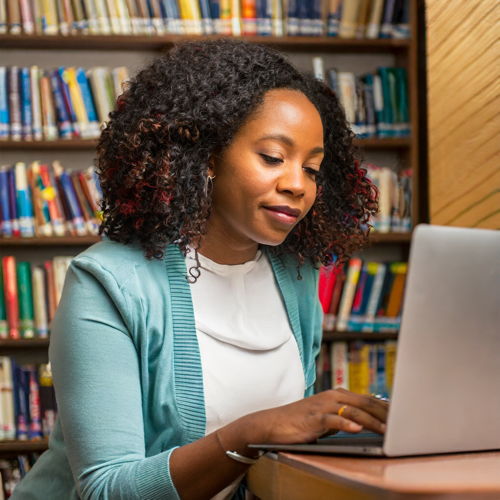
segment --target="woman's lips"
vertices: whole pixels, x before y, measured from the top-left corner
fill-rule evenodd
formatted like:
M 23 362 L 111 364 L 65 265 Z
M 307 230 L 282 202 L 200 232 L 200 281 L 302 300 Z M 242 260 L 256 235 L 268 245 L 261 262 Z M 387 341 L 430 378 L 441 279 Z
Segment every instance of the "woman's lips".
M 300 210 L 296 209 L 286 206 L 265 206 L 263 207 L 266 211 L 273 219 L 286 224 L 294 224 L 297 220 L 300 214 Z

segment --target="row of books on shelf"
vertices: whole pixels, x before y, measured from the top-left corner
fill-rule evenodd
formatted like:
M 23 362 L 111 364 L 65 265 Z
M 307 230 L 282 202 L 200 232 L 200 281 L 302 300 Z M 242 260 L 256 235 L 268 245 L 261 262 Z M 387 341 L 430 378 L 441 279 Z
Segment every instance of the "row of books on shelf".
M 399 330 L 405 284 L 408 266 L 406 262 L 380 262 L 364 260 L 358 257 L 352 257 L 344 267 L 331 266 L 320 268 L 319 285 L 319 297 L 323 311 L 323 330 L 330 331 L 374 332 L 374 337 L 377 332 L 395 332 Z
M 0 356 L 0 416 L 1 420 L 0 433 L 0 440 L 36 440 L 48 437 L 54 427 L 57 414 L 57 408 L 50 364 L 20 364 L 10 357 L 6 356 Z
M 86 70 L 80 67 L 60 67 L 50 70 L 44 70 L 35 65 L 30 67 L 0 66 L 0 139 L 23 140 L 47 140 L 81 138 L 97 138 L 110 112 L 114 108 L 117 97 L 122 93 L 123 84 L 130 78 L 126 67 L 109 68 L 96 67 Z M 319 56 L 313 58 L 313 70 L 316 77 L 326 82 L 339 97 L 353 131 L 360 138 L 408 137 L 410 133 L 407 74 L 403 67 L 381 67 L 374 73 L 360 75 L 331 68 L 325 71 L 323 59 Z
M 108 115 L 115 106 L 116 99 L 122 92 L 122 84 L 130 78 L 126 67 L 111 68 L 101 67 L 94 67 L 87 70 L 73 67 L 61 67 L 51 70 L 44 70 L 35 65 L 30 67 L 0 66 L 0 139 L 21 140 L 47 140 L 79 138 L 90 139 L 99 137 L 102 123 L 108 119 Z
M 0 291 L 0 338 L 18 339 L 41 338 L 47 338 L 49 334 L 49 326 L 55 314 L 61 295 L 66 272 L 73 257 L 57 256 L 35 265 L 25 261 L 17 261 L 14 256 L 4 256 L 2 260 Z
M 323 343 L 317 362 L 317 377 L 315 387 L 316 392 L 322 391 L 334 388 L 341 388 L 362 394 L 376 394 L 386 398 L 390 397 L 392 389 L 397 346 L 397 342 L 388 340 L 384 342 L 340 341 L 329 343 Z
M 410 123 L 407 73 L 405 68 L 399 67 L 379 67 L 376 72 L 358 75 L 351 72 L 339 71 L 333 67 L 325 71 L 323 58 L 319 56 L 313 58 L 313 66 L 315 76 L 329 85 L 338 97 L 344 109 L 348 123 L 358 138 L 367 138 L 408 137 L 410 133 Z
M 96 235 L 98 231 L 99 205 L 101 194 L 99 183 L 93 167 L 82 170 L 67 171 L 59 162 L 55 161 L 51 164 L 45 164 L 36 161 L 27 166 L 24 162 L 18 162 L 13 166 L 0 166 L 0 233 L 2 237 L 35 237 Z
M 378 233 L 387 233 L 391 232 L 400 233 L 407 233 L 411 231 L 412 224 L 411 220 L 412 188 L 412 169 L 404 169 L 397 171 L 391 168 L 375 165 L 371 163 L 363 163 L 362 167 L 366 169 L 368 176 L 377 187 L 379 193 L 378 197 L 379 207 L 378 213 L 371 221 L 374 231 Z
M 0 0 L 0 33 L 22 34 L 67 35 L 81 34 L 100 35 L 163 35 L 167 34 L 275 36 L 338 36 L 344 38 L 409 38 L 409 0 L 249 0 Z

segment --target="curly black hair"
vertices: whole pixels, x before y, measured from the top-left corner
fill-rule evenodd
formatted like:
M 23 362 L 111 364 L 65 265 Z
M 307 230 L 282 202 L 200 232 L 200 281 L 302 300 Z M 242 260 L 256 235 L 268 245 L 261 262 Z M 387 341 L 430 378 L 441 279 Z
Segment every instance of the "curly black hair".
M 299 266 L 308 258 L 316 265 L 331 263 L 334 254 L 339 264 L 367 241 L 370 217 L 377 211 L 377 191 L 356 159 L 353 147 L 353 136 L 337 97 L 328 86 L 309 75 L 301 73 L 280 53 L 268 47 L 231 39 L 195 41 L 179 44 L 137 74 L 117 101 L 117 105 L 101 135 L 97 150 L 97 170 L 103 194 L 102 205 L 103 219 L 99 232 L 113 240 L 125 243 L 138 242 L 148 258 L 162 258 L 167 244 L 176 243 L 185 253 L 187 246 L 204 234 L 211 207 L 211 197 L 206 188 L 210 158 L 224 150 L 245 121 L 262 103 L 265 93 L 272 89 L 291 89 L 303 92 L 318 110 L 323 124 L 325 153 L 318 182 L 317 198 L 312 208 L 290 233 L 284 242 L 269 250 L 279 254 L 290 253 L 297 257 Z

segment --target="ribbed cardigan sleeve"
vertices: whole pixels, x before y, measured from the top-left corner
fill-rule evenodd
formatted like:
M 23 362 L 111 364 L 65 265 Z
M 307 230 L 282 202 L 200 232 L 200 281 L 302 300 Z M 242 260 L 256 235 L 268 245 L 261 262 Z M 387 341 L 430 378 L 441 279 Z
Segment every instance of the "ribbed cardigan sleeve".
M 62 296 L 52 327 L 49 357 L 52 365 L 59 415 L 72 473 L 80 496 L 84 500 L 159 500 L 179 498 L 169 472 L 169 459 L 174 448 L 146 458 L 142 407 L 140 370 L 138 354 L 130 333 L 133 326 L 127 296 L 109 273 L 97 266 L 92 269 L 84 268 L 73 262 L 68 271 Z

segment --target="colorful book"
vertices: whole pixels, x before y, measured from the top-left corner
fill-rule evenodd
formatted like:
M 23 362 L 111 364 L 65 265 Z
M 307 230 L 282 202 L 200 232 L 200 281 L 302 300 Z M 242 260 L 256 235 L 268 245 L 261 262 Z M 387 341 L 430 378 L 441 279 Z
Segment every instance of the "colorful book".
M 16 260 L 14 256 L 6 256 L 2 258 L 3 283 L 5 304 L 8 327 L 8 338 L 15 339 L 20 339 L 19 318 L 19 301 L 16 271 Z
M 17 275 L 17 282 L 19 305 L 19 320 L 20 338 L 32 338 L 35 336 L 34 323 L 33 291 L 32 287 L 31 266 L 30 262 L 18 262 L 16 267 Z
M 360 273 L 362 265 L 362 259 L 355 257 L 350 259 L 347 271 L 346 279 L 340 303 L 336 329 L 339 331 L 346 331 L 348 327 L 348 322 Z

